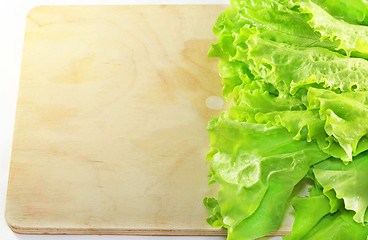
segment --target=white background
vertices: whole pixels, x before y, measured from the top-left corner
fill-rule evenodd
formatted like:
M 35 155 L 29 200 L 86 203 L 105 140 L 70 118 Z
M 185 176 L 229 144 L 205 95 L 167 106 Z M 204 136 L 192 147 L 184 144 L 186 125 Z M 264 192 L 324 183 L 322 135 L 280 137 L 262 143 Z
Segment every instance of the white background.
M 196 4 L 219 4 L 223 3 L 228 4 L 229 0 L 134 0 L 87 0 L 83 1 L 79 0 L 11 0 L 0 0 L 0 240 L 62 240 L 97 240 L 141 240 L 145 239 L 150 240 L 192 240 L 196 239 L 203 240 L 223 240 L 223 237 L 169 237 L 107 236 L 64 236 L 24 235 L 19 235 L 12 232 L 6 224 L 4 216 L 8 175 L 10 160 L 13 131 L 18 87 L 24 34 L 26 17 L 29 10 L 38 5 L 76 5 L 87 4 L 91 5 L 100 4 Z

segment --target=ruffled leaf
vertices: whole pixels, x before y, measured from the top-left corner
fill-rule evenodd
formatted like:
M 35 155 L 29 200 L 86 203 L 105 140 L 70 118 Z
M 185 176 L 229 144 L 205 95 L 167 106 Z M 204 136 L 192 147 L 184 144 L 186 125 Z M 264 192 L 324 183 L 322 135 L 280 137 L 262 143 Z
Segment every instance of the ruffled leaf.
M 317 180 L 323 187 L 325 192 L 333 189 L 336 193 L 336 197 L 344 200 L 345 206 L 346 209 L 355 211 L 354 220 L 360 223 L 364 223 L 365 219 L 365 215 L 368 205 L 368 183 L 367 179 L 368 173 L 368 152 L 364 152 L 353 159 L 355 160 L 347 165 L 336 159 L 327 160 L 315 166 L 313 171 Z
M 294 135 L 282 127 L 268 127 L 264 124 L 246 123 L 230 120 L 226 114 L 222 114 L 219 119 L 214 118 L 209 122 L 208 129 L 211 141 L 210 146 L 217 151 L 213 156 L 210 167 L 213 179 L 222 186 L 218 194 L 218 202 L 225 226 L 229 226 L 229 240 L 239 235 L 246 236 L 250 239 L 262 236 L 276 229 L 282 220 L 287 201 L 294 187 L 307 173 L 310 166 L 328 157 L 328 155 L 319 150 L 317 144 L 293 140 Z
M 295 4 L 290 1 L 289 6 L 291 8 L 296 9 L 302 14 L 303 14 L 309 18 L 307 22 L 313 29 L 321 34 L 321 40 L 325 40 L 327 39 L 333 42 L 339 41 L 339 46 L 335 49 L 338 51 L 342 50 L 344 52 L 349 56 L 351 55 L 361 57 L 368 58 L 368 28 L 365 26 L 350 24 L 339 19 L 337 19 L 330 15 L 322 8 L 318 5 L 314 3 L 309 0 L 295 0 Z

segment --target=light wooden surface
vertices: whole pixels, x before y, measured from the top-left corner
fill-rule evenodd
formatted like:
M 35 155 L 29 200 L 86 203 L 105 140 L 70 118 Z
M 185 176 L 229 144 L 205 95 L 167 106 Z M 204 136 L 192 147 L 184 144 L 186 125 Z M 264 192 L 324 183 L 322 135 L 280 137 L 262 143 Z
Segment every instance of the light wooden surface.
M 6 219 L 13 231 L 20 233 L 53 234 L 126 234 L 159 235 L 225 235 L 225 231 L 211 228 L 205 221 L 207 213 L 202 203 L 203 196 L 215 196 L 216 189 L 207 187 L 208 164 L 204 163 L 209 141 L 206 129 L 207 120 L 222 111 L 221 88 L 216 59 L 207 59 L 207 53 L 210 43 L 216 41 L 211 29 L 217 17 L 226 7 L 222 5 L 202 5 L 162 6 L 43 6 L 35 8 L 29 13 L 27 21 L 8 190 L 6 213 Z M 282 234 L 291 227 L 288 223 L 273 235 Z

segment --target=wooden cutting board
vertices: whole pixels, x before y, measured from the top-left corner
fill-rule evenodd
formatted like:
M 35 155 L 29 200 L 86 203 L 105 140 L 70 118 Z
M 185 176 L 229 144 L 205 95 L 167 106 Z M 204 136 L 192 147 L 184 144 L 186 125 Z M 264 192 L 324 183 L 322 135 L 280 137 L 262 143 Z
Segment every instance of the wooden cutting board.
M 210 43 L 216 39 L 211 30 L 216 18 L 227 7 L 223 5 L 153 5 L 144 6 L 43 6 L 32 9 L 27 18 L 26 30 L 7 199 L 6 218 L 12 230 L 19 233 L 52 234 L 127 234 L 150 235 L 225 235 L 225 230 L 211 228 L 205 221 L 207 213 L 202 203 L 203 196 L 215 196 L 216 189 L 207 186 L 208 164 L 204 163 L 209 141 L 205 126 L 212 115 L 217 115 L 225 108 L 221 98 L 221 82 L 217 68 L 217 60 L 206 58 Z M 279 235 L 290 229 L 290 221 L 272 235 Z

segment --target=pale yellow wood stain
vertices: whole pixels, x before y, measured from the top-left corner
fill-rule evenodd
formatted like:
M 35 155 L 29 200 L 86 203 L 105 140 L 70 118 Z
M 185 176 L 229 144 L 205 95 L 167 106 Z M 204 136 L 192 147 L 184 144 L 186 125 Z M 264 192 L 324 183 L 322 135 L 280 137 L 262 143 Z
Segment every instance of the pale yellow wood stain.
M 216 18 L 227 7 L 223 5 L 171 5 L 165 6 L 153 5 L 148 6 L 41 6 L 32 10 L 27 17 L 27 21 L 10 172 L 6 211 L 7 222 L 14 231 L 21 233 L 52 234 L 125 234 L 160 235 L 225 235 L 225 231 L 212 228 L 205 221 L 207 213 L 202 203 L 203 196 L 215 196 L 216 189 L 207 186 L 208 165 L 204 162 L 209 142 L 206 125 L 211 116 L 218 115 L 222 110 L 211 110 L 205 103 L 218 101 L 212 96 L 221 96 L 221 88 L 216 59 L 206 58 L 210 43 L 216 39 L 211 30 Z M 287 223 L 276 235 L 285 233 L 291 226 Z

